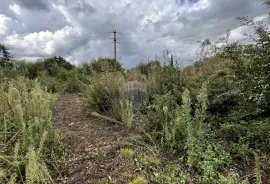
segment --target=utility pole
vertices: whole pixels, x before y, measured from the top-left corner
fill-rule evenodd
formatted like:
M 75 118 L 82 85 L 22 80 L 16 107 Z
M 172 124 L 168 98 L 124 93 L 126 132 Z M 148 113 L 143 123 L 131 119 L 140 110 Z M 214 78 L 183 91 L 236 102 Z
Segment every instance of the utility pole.
M 173 59 L 173 54 L 171 54 L 171 64 L 170 62 L 171 66 L 174 66 Z
M 113 30 L 114 38 L 114 58 L 116 62 L 116 43 L 117 42 L 116 33 L 118 32 L 114 31 Z

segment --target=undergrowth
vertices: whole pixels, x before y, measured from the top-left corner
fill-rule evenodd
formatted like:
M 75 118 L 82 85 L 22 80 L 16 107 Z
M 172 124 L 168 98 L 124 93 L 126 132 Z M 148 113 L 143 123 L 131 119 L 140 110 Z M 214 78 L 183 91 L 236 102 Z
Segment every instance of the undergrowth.
M 0 161 L 1 175 L 0 179 L 1 183 L 54 183 L 54 179 L 60 176 L 63 168 L 65 164 L 64 159 L 64 150 L 61 141 L 61 133 L 54 126 L 52 122 L 52 109 L 58 98 L 58 95 L 49 93 L 41 89 L 40 85 L 37 81 L 33 81 L 23 78 L 19 78 L 15 80 L 5 80 L 1 82 L 0 93 L 0 128 L 1 132 L 0 137 L 0 142 L 1 146 L 0 151 Z

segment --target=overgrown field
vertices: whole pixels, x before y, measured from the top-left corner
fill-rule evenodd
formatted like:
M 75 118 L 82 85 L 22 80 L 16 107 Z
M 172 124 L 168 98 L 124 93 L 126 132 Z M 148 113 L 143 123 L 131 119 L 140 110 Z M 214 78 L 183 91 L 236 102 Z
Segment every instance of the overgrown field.
M 138 141 L 138 145 L 131 145 L 124 149 L 118 151 L 123 159 L 128 159 L 136 164 L 138 170 L 144 174 L 130 183 L 132 184 L 157 183 L 172 184 L 186 183 L 221 184 L 270 183 L 270 47 L 269 20 L 257 22 L 251 19 L 241 18 L 240 23 L 253 31 L 253 41 L 248 44 L 229 43 L 229 33 L 216 43 L 212 43 L 208 40 L 202 42 L 200 59 L 190 66 L 184 68 L 169 60 L 169 56 L 165 54 L 166 63 L 162 64 L 158 61 L 149 61 L 125 72 L 117 61 L 105 58 L 101 58 L 90 63 L 75 67 L 59 56 L 34 63 L 18 62 L 2 63 L 0 71 L 0 183 L 60 183 L 64 180 L 62 175 L 65 165 L 65 153 L 61 139 L 61 132 L 56 129 L 52 121 L 52 109 L 60 95 L 71 93 L 81 93 L 87 100 L 89 109 L 93 111 L 92 115 L 114 123 L 119 123 L 125 126 L 130 130 L 142 134 L 145 138 L 144 142 Z M 142 101 L 138 103 L 132 103 L 126 96 L 124 85 L 127 78 L 133 75 L 140 76 L 147 82 L 147 92 Z M 270 2 L 265 2 L 269 8 Z
M 176 62 L 172 63 L 169 56 L 165 54 L 167 61 L 163 65 L 158 61 L 149 61 L 147 64 L 143 63 L 125 73 L 118 68 L 99 62 L 105 67 L 111 67 L 110 72 L 106 70 L 95 70 L 92 74 L 92 83 L 86 93 L 90 107 L 98 113 L 108 116 L 115 121 L 120 122 L 135 131 L 139 131 L 147 137 L 147 145 L 145 149 L 134 147 L 126 153 L 134 151 L 134 161 L 138 163 L 138 169 L 145 171 L 147 180 L 152 183 L 270 183 L 270 177 L 270 151 L 270 62 L 270 37 L 268 29 L 268 21 L 255 22 L 251 19 L 243 18 L 239 19 L 242 26 L 248 26 L 253 32 L 253 44 L 229 43 L 229 34 L 212 44 L 209 40 L 202 42 L 201 51 L 201 58 L 192 66 L 181 68 Z M 147 81 L 148 89 L 146 98 L 140 104 L 133 104 L 126 99 L 123 80 L 131 75 L 142 76 Z M 102 118 L 95 113 L 93 115 Z

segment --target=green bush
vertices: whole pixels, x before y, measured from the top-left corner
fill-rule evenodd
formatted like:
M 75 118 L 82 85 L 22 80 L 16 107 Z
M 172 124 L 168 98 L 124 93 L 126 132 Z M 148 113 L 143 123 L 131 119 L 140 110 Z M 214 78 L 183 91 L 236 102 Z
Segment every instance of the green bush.
M 93 60 L 90 65 L 90 66 L 92 70 L 93 71 L 99 73 L 116 72 L 121 72 L 122 74 L 123 70 L 123 69 L 120 63 L 117 61 L 113 59 L 107 58 L 100 58 L 97 60 Z
M 59 83 L 63 83 L 58 85 L 62 86 L 61 87 L 62 91 L 62 93 L 77 93 L 85 91 L 87 86 L 90 82 L 90 78 L 89 80 L 88 78 L 83 76 L 82 74 L 80 75 L 77 70 L 73 70 L 69 71 L 66 71 L 61 73 L 59 77 Z
M 57 79 L 57 78 L 49 76 L 47 73 L 43 72 L 39 74 L 37 78 L 38 82 L 39 82 L 43 89 L 49 92 L 56 93 L 60 92 L 62 89 L 60 85 L 60 83 Z
M 109 115 L 113 118 L 119 120 L 121 120 L 120 109 L 120 101 L 123 95 L 123 90 L 124 78 L 121 73 L 117 72 L 112 73 L 108 72 L 104 72 L 106 73 L 97 73 L 93 75 L 92 79 L 92 83 L 88 88 L 87 92 L 88 102 L 91 108 L 96 111 L 100 113 L 105 113 Z

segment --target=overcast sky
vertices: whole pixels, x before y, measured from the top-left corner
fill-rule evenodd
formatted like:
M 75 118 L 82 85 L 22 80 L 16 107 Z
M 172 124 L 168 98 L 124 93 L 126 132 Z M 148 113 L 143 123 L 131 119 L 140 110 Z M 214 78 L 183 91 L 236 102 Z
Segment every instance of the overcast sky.
M 241 39 L 242 31 L 236 18 L 240 16 L 247 16 L 259 19 L 266 17 L 267 13 L 265 9 L 262 5 L 263 0 L 119 0 L 115 1 L 109 0 L 0 0 L 0 42 L 8 46 L 17 59 L 24 59 L 30 61 L 34 61 L 39 58 L 45 58 L 57 55 L 62 56 L 74 64 L 78 64 L 84 62 L 88 62 L 95 58 L 102 57 L 113 57 L 113 46 L 111 38 L 113 37 L 112 30 L 118 31 L 117 58 L 125 68 L 135 67 L 141 60 L 145 61 L 149 58 L 156 58 L 161 59 L 163 54 L 163 50 L 167 49 L 186 65 L 190 64 L 196 57 L 196 52 L 199 45 L 197 41 L 206 39 L 215 40 L 225 34 L 228 29 L 232 30 L 231 37 L 232 40 Z

